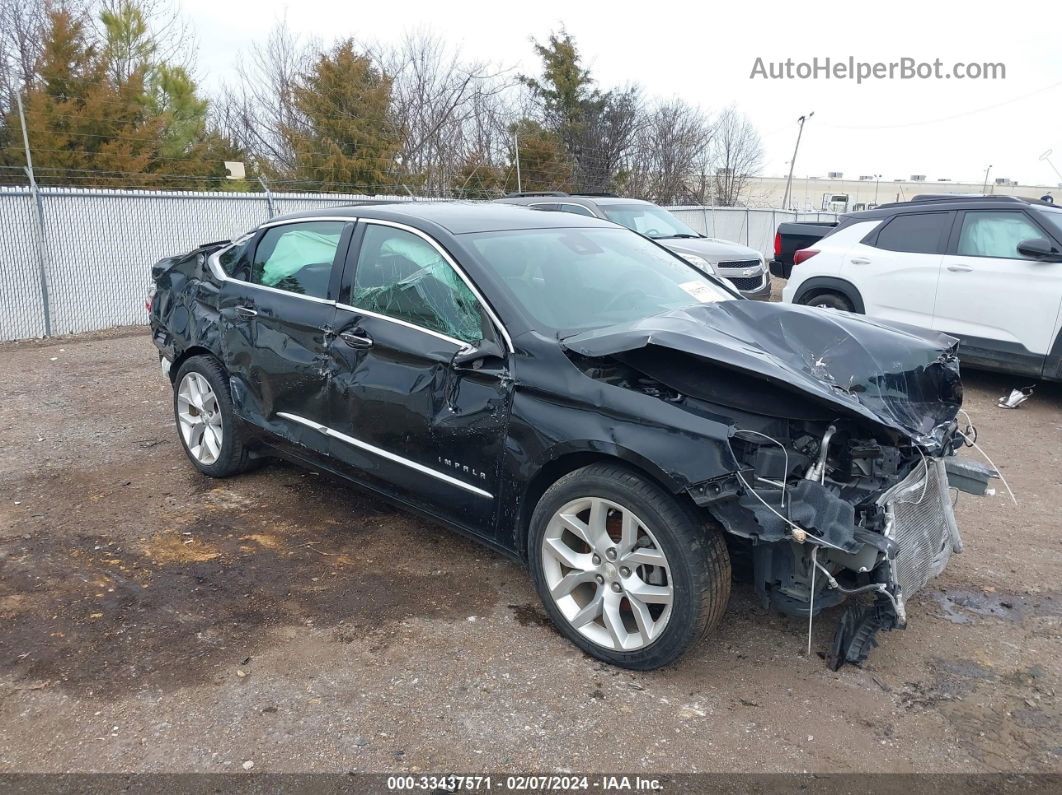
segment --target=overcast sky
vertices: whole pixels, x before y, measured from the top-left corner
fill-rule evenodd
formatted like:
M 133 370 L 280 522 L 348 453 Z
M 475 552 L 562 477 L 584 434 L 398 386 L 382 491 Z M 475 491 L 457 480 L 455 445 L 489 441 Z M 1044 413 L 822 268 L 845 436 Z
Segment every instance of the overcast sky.
M 797 116 L 812 110 L 795 168 L 798 177 L 841 171 L 848 178 L 881 173 L 885 181 L 917 174 L 979 183 L 990 163 L 993 178 L 1006 177 L 1030 184 L 1057 186 L 1062 180 L 1040 156 L 1050 148 L 1055 166 L 1062 170 L 1062 5 L 1058 1 L 933 3 L 928 0 L 879 3 L 782 3 L 757 0 L 689 3 L 612 0 L 608 3 L 542 0 L 533 3 L 402 0 L 395 2 L 312 0 L 183 0 L 182 5 L 200 40 L 199 73 L 210 87 L 232 79 L 236 59 L 285 15 L 293 29 L 329 42 L 340 36 L 388 42 L 398 39 L 406 29 L 425 28 L 460 46 L 467 57 L 493 61 L 525 73 L 538 71 L 529 38 L 543 39 L 562 24 L 575 37 L 586 62 L 604 88 L 636 81 L 652 96 L 678 96 L 711 112 L 734 102 L 759 128 L 766 154 L 763 175 L 784 177 L 795 141 Z M 832 79 L 750 79 L 755 61 L 809 61 L 815 57 L 889 62 L 908 57 L 921 61 L 943 60 L 946 72 L 954 62 L 1004 63 L 1005 80 L 874 80 L 862 83 Z

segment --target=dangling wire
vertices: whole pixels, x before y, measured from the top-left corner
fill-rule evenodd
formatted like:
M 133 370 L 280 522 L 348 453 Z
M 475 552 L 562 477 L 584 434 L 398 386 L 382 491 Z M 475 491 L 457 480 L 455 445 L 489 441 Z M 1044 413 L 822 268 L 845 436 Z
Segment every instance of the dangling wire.
M 768 435 L 757 431 L 746 429 L 737 429 L 734 435 L 743 434 L 752 434 L 763 438 L 777 445 L 782 451 L 784 456 L 785 466 L 783 476 L 781 483 L 781 494 L 780 507 L 785 508 L 786 487 L 787 488 L 786 482 L 789 472 L 789 459 L 788 452 L 784 445 L 779 441 Z M 736 459 L 728 436 L 728 443 L 732 455 Z
M 809 607 L 807 647 L 807 655 L 810 659 L 812 647 L 812 636 L 814 613 L 816 574 L 818 566 L 817 558 L 818 546 L 813 546 L 811 552 L 811 561 L 812 559 Z
M 1016 498 L 1007 481 L 1002 473 L 985 451 L 977 444 L 976 439 L 977 438 L 976 429 L 969 414 L 964 410 L 960 408 L 959 412 L 964 415 L 967 421 L 967 430 L 973 430 L 973 437 L 972 439 L 965 433 L 956 429 L 956 431 L 968 444 L 979 452 L 993 468 L 1001 481 L 1006 488 L 1014 504 L 1018 505 Z

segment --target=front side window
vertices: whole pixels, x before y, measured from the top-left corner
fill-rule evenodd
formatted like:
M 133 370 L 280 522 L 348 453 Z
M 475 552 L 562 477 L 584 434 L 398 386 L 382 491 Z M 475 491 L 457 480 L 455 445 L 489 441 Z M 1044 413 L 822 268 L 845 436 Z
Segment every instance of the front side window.
M 1019 259 L 1029 259 L 1017 251 L 1017 245 L 1027 240 L 1045 237 L 1044 233 L 1021 212 L 1015 211 L 967 211 L 965 215 L 957 249 L 957 255 Z
M 404 230 L 376 224 L 368 224 L 361 244 L 351 292 L 351 302 L 353 306 L 407 322 L 448 336 L 467 343 L 474 343 L 484 338 L 485 323 L 477 298 L 435 247 L 420 237 Z
M 1057 240 L 1062 240 L 1062 209 L 1046 208 L 1038 208 L 1037 213 L 1039 218 L 1046 222 L 1048 226 L 1052 229 Z
M 949 212 L 898 215 L 885 225 L 878 234 L 875 247 L 891 251 L 910 253 L 935 254 L 943 253 L 944 232 L 951 217 Z
M 649 204 L 609 204 L 601 207 L 609 220 L 653 239 L 678 238 L 695 238 L 701 236 L 670 213 L 657 206 Z
M 559 336 L 593 328 L 641 319 L 675 309 L 732 299 L 733 295 L 696 268 L 648 240 L 620 228 L 554 228 L 475 233 L 464 236 L 509 295 L 512 302 L 520 306 L 538 331 Z

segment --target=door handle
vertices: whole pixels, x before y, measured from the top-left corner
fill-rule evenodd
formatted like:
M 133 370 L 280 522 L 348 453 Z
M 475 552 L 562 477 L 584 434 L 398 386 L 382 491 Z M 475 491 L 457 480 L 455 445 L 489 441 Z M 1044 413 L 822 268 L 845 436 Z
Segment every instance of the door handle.
M 948 271 L 955 272 L 970 272 L 973 270 L 971 267 L 964 264 L 954 264 L 946 266 Z
M 251 307 L 240 305 L 236 305 L 236 313 L 241 316 L 246 317 L 254 317 L 257 315 L 257 311 Z
M 870 264 L 871 260 L 867 258 L 861 257 L 851 258 L 850 261 L 851 264 L 859 265 L 863 265 Z
M 343 332 L 338 335 L 347 345 L 353 348 L 364 349 L 370 348 L 373 344 L 373 340 L 364 333 L 360 334 L 348 331 Z

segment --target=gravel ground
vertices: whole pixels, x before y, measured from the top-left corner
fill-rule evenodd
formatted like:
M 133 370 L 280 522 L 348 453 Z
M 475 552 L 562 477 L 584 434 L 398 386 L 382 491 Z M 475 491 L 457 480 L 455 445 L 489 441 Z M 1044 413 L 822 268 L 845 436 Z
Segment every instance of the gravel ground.
M 865 667 L 830 672 L 817 654 L 805 657 L 805 624 L 761 610 L 749 586 L 738 582 L 722 628 L 670 669 L 640 674 L 609 668 L 581 654 L 551 629 L 524 571 L 509 560 L 326 477 L 279 464 L 228 481 L 209 481 L 187 463 L 172 425 L 169 389 L 144 329 L 0 346 L 0 620 L 0 771 L 242 771 L 250 761 L 257 771 L 682 771 L 1062 771 L 1062 654 L 1062 544 L 1058 511 L 1061 495 L 1062 388 L 1045 384 L 1017 411 L 1000 410 L 993 403 L 1015 380 L 967 372 L 967 408 L 1018 497 L 1016 508 L 1003 491 L 980 500 L 963 494 L 957 509 L 967 551 L 910 604 L 910 629 L 886 634 Z M 827 649 L 837 610 L 815 622 L 814 649 Z

